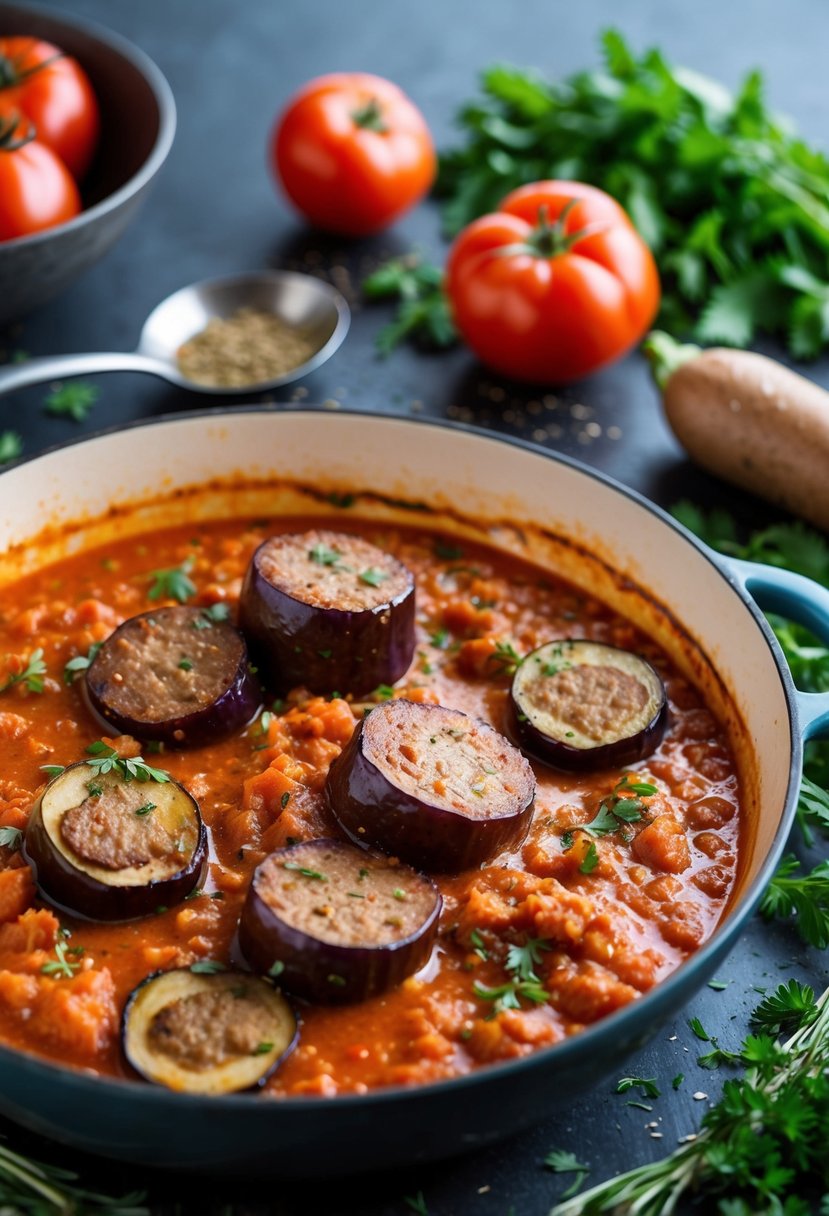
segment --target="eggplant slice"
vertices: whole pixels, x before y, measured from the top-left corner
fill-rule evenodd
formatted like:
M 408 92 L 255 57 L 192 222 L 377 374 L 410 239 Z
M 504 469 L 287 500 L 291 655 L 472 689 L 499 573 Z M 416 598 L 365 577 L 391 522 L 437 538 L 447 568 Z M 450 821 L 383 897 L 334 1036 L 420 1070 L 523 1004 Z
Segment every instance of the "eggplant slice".
M 132 992 L 125 1007 L 122 1022 L 123 1053 L 134 1069 L 145 1079 L 177 1091 L 201 1094 L 227 1094 L 260 1087 L 296 1045 L 298 1034 L 297 1019 L 285 998 L 270 984 L 246 972 L 221 972 L 199 975 L 189 969 L 178 969 L 151 975 Z
M 175 780 L 162 783 L 127 780 L 116 770 L 101 775 L 94 766 L 82 762 L 69 766 L 49 783 L 34 805 L 25 834 L 24 851 L 35 872 L 41 894 L 77 915 L 93 920 L 110 921 L 133 919 L 178 902 L 198 885 L 206 858 L 206 833 L 196 801 Z
M 200 745 L 224 736 L 247 724 L 261 704 L 260 689 L 250 669 L 245 641 L 241 633 L 225 620 L 216 620 L 209 609 L 179 606 L 160 608 L 128 619 L 105 641 L 85 673 L 86 694 L 93 711 L 117 732 L 178 746 Z
M 334 814 L 349 838 L 359 845 L 373 845 L 427 871 L 452 872 L 479 865 L 508 846 L 520 844 L 529 829 L 535 793 L 535 777 L 526 758 L 490 725 L 455 709 L 397 699 L 377 705 L 358 725 L 350 741 L 330 769 L 325 791 Z
M 549 642 L 527 655 L 515 673 L 511 690 L 514 729 L 522 747 L 534 756 L 558 768 L 571 771 L 586 771 L 632 764 L 650 755 L 662 741 L 668 717 L 666 691 L 658 674 L 648 662 L 632 652 L 587 640 L 561 640 Z
M 431 880 L 392 858 L 362 850 L 339 840 L 316 840 L 273 852 L 260 864 L 253 877 L 240 922 L 239 945 L 248 963 L 256 970 L 274 976 L 282 987 L 312 1002 L 337 1004 L 362 1001 L 389 989 L 423 966 L 430 956 L 442 903 L 440 894 Z
M 392 556 L 356 535 L 314 529 L 305 533 L 277 535 L 264 542 L 255 553 L 246 574 L 240 601 L 240 625 L 249 640 L 256 660 L 274 690 L 283 693 L 300 684 L 316 693 L 366 694 L 382 684 L 392 684 L 408 671 L 415 648 L 415 588 L 412 573 Z

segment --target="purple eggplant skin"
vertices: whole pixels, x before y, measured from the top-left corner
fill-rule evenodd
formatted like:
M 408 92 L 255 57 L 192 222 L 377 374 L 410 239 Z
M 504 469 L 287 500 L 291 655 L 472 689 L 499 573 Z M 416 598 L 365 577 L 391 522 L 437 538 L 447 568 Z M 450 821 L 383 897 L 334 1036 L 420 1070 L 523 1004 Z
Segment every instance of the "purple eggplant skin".
M 262 703 L 262 691 L 251 666 L 244 637 L 234 626 L 224 621 L 209 624 L 210 632 L 227 648 L 237 647 L 239 657 L 231 676 L 216 699 L 199 709 L 180 715 L 152 720 L 144 720 L 117 709 L 111 700 L 112 685 L 103 675 L 103 651 L 139 621 L 164 617 L 165 613 L 190 614 L 194 623 L 202 617 L 202 609 L 178 607 L 154 610 L 129 619 L 114 631 L 86 670 L 83 687 L 86 703 L 95 717 L 106 727 L 142 740 L 152 740 L 176 748 L 201 746 L 226 736 L 243 727 L 253 719 Z
M 295 1048 L 299 1040 L 299 1022 L 294 1011 L 282 995 L 270 985 L 247 972 L 227 970 L 213 974 L 195 973 L 189 967 L 166 971 L 157 971 L 144 978 L 129 995 L 122 1013 L 120 1035 L 123 1054 L 128 1062 L 143 1079 L 179 1091 L 210 1094 L 258 1092 Z M 199 1071 L 188 1077 L 178 1068 L 175 1083 L 169 1075 L 173 1070 L 162 1059 L 160 1063 L 149 1054 L 142 1040 L 140 1023 L 144 1017 L 143 1004 L 155 985 L 163 985 L 175 995 L 178 988 L 183 996 L 217 987 L 242 987 L 252 985 L 264 986 L 263 998 L 278 1004 L 281 1019 L 287 1022 L 287 1029 L 276 1023 L 273 1038 L 273 1051 L 242 1058 L 240 1063 L 245 1075 L 229 1082 L 218 1069 L 211 1076 L 211 1070 Z
M 394 987 L 421 968 L 430 957 L 442 908 L 442 896 L 425 875 L 416 876 L 432 887 L 433 901 L 429 912 L 416 931 L 397 941 L 381 945 L 347 946 L 321 940 L 283 920 L 257 890 L 257 871 L 252 879 L 240 919 L 238 938 L 239 949 L 247 963 L 256 972 L 272 976 L 282 989 L 311 1003 L 331 1005 L 352 1004 L 370 999 Z M 351 850 L 352 846 L 333 840 L 320 840 L 306 843 L 324 849 L 332 847 Z M 271 855 L 290 857 L 292 849 L 288 848 Z
M 534 777 L 530 783 L 527 796 L 513 813 L 497 817 L 475 818 L 428 802 L 394 783 L 371 761 L 364 748 L 364 735 L 369 718 L 357 725 L 349 742 L 331 766 L 325 789 L 328 802 L 337 821 L 350 840 L 363 847 L 375 846 L 419 869 L 439 873 L 454 873 L 478 867 L 508 847 L 518 847 L 526 836 L 532 819 L 535 791 Z M 444 707 L 424 704 L 417 707 L 419 711 L 434 712 L 437 720 Z
M 207 862 L 207 832 L 194 799 L 190 798 L 198 827 L 197 843 L 187 863 L 178 871 L 167 878 L 136 886 L 102 882 L 71 862 L 55 847 L 44 822 L 41 796 L 34 804 L 25 833 L 22 852 L 24 858 L 31 867 L 40 894 L 45 900 L 76 917 L 95 922 L 114 922 L 134 920 L 182 902 L 189 893 L 201 885 Z M 84 762 L 64 770 L 78 768 Z M 149 782 L 143 789 L 152 790 Z
M 653 754 L 663 739 L 669 720 L 667 695 L 658 675 L 647 661 L 636 655 L 662 689 L 662 694 L 655 712 L 643 727 L 630 736 L 587 748 L 576 747 L 539 729 L 522 710 L 520 701 L 515 692 L 517 680 L 513 680 L 508 706 L 509 732 L 527 754 L 547 765 L 568 772 L 581 773 L 626 767 L 640 762 Z
M 258 561 L 261 545 L 248 567 L 240 598 L 240 627 L 250 643 L 252 654 L 269 687 L 281 695 L 300 685 L 315 693 L 367 694 L 382 684 L 393 685 L 409 668 L 415 651 L 415 581 L 409 571 L 406 588 L 384 604 L 362 610 L 345 610 L 306 603 L 272 584 L 263 574 Z

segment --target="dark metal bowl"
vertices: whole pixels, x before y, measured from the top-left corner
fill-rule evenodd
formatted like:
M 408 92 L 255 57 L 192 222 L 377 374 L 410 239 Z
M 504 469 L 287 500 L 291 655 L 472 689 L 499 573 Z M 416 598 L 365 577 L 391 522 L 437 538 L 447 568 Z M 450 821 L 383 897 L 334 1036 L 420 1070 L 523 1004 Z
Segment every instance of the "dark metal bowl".
M 90 78 L 100 104 L 102 124 L 100 144 L 82 188 L 84 211 L 71 221 L 35 234 L 0 243 L 0 324 L 15 320 L 59 293 L 110 249 L 126 228 L 166 158 L 172 144 L 176 123 L 175 101 L 167 81 L 152 60 L 122 37 L 87 22 L 66 19 L 53 11 L 34 7 L 0 3 L 0 35 L 33 35 L 52 42 L 77 59 Z

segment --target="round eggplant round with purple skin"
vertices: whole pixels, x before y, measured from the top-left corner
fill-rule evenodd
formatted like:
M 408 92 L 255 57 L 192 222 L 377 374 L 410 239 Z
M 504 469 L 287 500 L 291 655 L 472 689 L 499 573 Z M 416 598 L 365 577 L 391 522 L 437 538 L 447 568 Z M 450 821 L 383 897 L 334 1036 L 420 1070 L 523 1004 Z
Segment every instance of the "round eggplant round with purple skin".
M 188 969 L 178 969 L 151 975 L 130 994 L 122 1018 L 122 1046 L 128 1062 L 144 1079 L 179 1092 L 214 1095 L 232 1093 L 259 1088 L 293 1049 L 298 1039 L 297 1019 L 287 1000 L 271 984 L 246 972 L 223 971 L 207 974 Z
M 109 727 L 141 739 L 153 739 L 176 747 L 204 744 L 233 732 L 251 720 L 261 703 L 261 691 L 250 669 L 245 641 L 241 633 L 218 613 L 218 606 L 207 608 L 176 606 L 156 609 L 128 619 L 107 638 L 85 672 L 86 695 L 91 708 Z
M 361 846 L 373 845 L 427 871 L 454 872 L 480 865 L 507 847 L 520 844 L 529 829 L 535 794 L 535 778 L 529 762 L 508 740 L 483 721 L 446 707 L 397 699 L 377 705 L 357 727 L 351 739 L 330 769 L 325 788 L 334 815 L 349 838 Z
M 523 749 L 552 766 L 569 771 L 588 771 L 633 764 L 649 756 L 658 746 L 664 734 L 668 715 L 666 691 L 658 674 L 646 660 L 631 652 L 604 644 L 579 639 L 551 641 L 527 655 L 516 671 L 510 691 L 514 731 Z
M 393 987 L 424 965 L 430 956 L 443 900 L 432 880 L 394 859 L 335 840 L 315 840 L 274 852 L 261 863 L 254 874 L 240 920 L 239 946 L 247 962 L 256 970 L 274 978 L 285 989 L 309 1001 L 328 1004 L 354 1003 L 373 997 Z
M 300 684 L 316 693 L 366 694 L 382 684 L 392 684 L 408 671 L 415 649 L 415 587 L 412 573 L 392 556 L 358 536 L 323 530 L 313 530 L 299 534 L 276 535 L 263 543 L 254 554 L 245 577 L 240 600 L 240 625 L 249 641 L 256 660 L 274 690 L 283 693 Z
M 182 786 L 170 779 L 149 781 L 127 780 L 117 767 L 102 774 L 97 766 L 82 761 L 66 768 L 49 783 L 34 805 L 24 837 L 24 856 L 31 863 L 41 895 L 73 913 L 91 920 L 116 921 L 133 919 L 179 902 L 198 886 L 207 856 L 206 831 L 196 802 Z

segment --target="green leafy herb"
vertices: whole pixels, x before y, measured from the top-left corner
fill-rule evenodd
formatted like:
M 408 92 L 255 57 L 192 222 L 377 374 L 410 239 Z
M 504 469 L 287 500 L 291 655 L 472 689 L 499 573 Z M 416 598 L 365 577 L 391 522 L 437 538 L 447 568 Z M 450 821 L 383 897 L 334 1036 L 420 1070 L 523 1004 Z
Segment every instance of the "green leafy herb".
M 810 1024 L 817 1015 L 814 990 L 809 986 L 792 979 L 786 984 L 780 985 L 774 993 L 767 995 L 754 1010 L 751 1017 L 752 1026 L 768 1034 L 777 1034 L 794 1031 L 797 1027 Z
M 337 567 L 341 560 L 342 555 L 337 551 L 319 542 L 312 547 L 308 552 L 309 559 L 320 565 L 330 567 Z
M 440 267 L 424 262 L 416 254 L 389 260 L 362 282 L 363 293 L 368 300 L 397 300 L 398 306 L 396 317 L 379 331 L 375 345 L 380 354 L 387 355 L 403 340 L 413 340 L 422 345 L 433 347 L 448 347 L 457 341 L 457 332 L 450 316 L 448 304 L 443 288 L 443 273 Z
M 0 465 L 8 463 L 19 458 L 23 450 L 23 441 L 20 435 L 13 431 L 7 430 L 0 433 Z
M 499 640 L 495 644 L 495 649 L 488 659 L 488 665 L 498 677 L 506 676 L 512 677 L 524 660 L 524 656 L 520 655 L 511 642 Z
M 615 1091 L 618 1094 L 624 1093 L 634 1089 L 638 1089 L 644 1097 L 656 1099 L 660 1096 L 661 1092 L 656 1082 L 655 1078 L 623 1077 L 617 1083 Z
M 180 660 L 178 664 L 178 669 L 185 671 L 189 671 L 193 669 L 193 662 L 184 655 Z
M 195 585 L 189 577 L 195 565 L 195 557 L 189 556 L 180 565 L 175 567 L 155 570 L 151 572 L 152 584 L 147 594 L 149 600 L 174 599 L 183 604 L 196 593 L 197 589 Z
M 219 602 L 202 609 L 199 616 L 193 622 L 194 629 L 203 630 L 209 628 L 213 625 L 228 620 L 230 613 L 229 607 L 226 603 Z
M 80 380 L 75 380 L 67 384 L 56 386 L 44 401 L 45 411 L 51 415 L 67 417 L 76 422 L 83 422 L 99 397 L 99 389 L 95 386 Z
M 819 949 L 826 949 L 829 944 L 829 861 L 821 861 L 809 873 L 799 874 L 800 864 L 794 855 L 789 854 L 783 859 L 762 898 L 760 906 L 760 914 L 770 919 L 775 917 L 785 919 L 794 915 L 796 928 L 804 941 Z
M 50 781 L 57 777 L 65 771 L 65 766 L 59 765 L 44 765 L 40 767 Z
M 477 929 L 473 929 L 470 935 L 470 942 L 473 948 L 474 953 L 483 961 L 488 961 L 489 955 L 480 933 Z
M 649 783 L 635 781 L 628 772 L 615 785 L 612 792 L 600 802 L 598 811 L 593 820 L 581 826 L 593 835 L 601 837 L 619 830 L 621 825 L 641 821 L 648 809 L 640 798 L 652 796 L 658 792 L 657 787 Z
M 419 1191 L 416 1196 L 408 1196 L 404 1197 L 404 1201 L 412 1212 L 419 1216 L 430 1216 L 426 1202 L 422 1192 L 423 1191 Z
M 216 960 L 208 959 L 202 959 L 191 964 L 189 969 L 192 973 L 197 974 L 211 975 L 220 973 L 227 970 L 226 965 Z
M 67 958 L 68 946 L 65 938 L 59 938 L 54 947 L 55 959 L 46 962 L 39 968 L 42 974 L 56 978 L 72 978 L 82 965 L 79 961 L 72 961 Z
M 389 578 L 388 574 L 380 570 L 370 567 L 360 573 L 358 577 L 361 582 L 373 587 L 378 587 Z
M 290 800 L 291 796 L 290 792 L 286 791 L 281 796 L 280 801 L 281 809 L 285 810 Z
M 91 758 L 85 762 L 100 775 L 105 775 L 111 772 L 116 773 L 126 782 L 133 780 L 140 782 L 152 781 L 161 784 L 168 783 L 171 779 L 167 772 L 148 765 L 141 757 L 129 758 L 121 758 L 115 750 L 101 741 L 97 741 L 87 747 L 86 751 Z
M 482 95 L 461 109 L 462 145 L 442 156 L 437 190 L 444 198 L 444 222 L 450 235 L 497 205 L 508 191 L 527 182 L 551 178 L 586 181 L 602 188 L 618 199 L 659 260 L 663 291 L 662 321 L 670 330 L 690 332 L 702 342 L 747 345 L 760 330 L 781 336 L 798 358 L 817 355 L 829 337 L 829 162 L 773 116 L 766 103 L 762 75 L 750 72 L 735 95 L 698 72 L 671 65 L 657 49 L 635 55 L 618 33 L 609 29 L 603 36 L 604 70 L 580 71 L 567 79 L 550 81 L 531 71 L 497 64 L 482 74 Z
M 267 973 L 270 978 L 277 978 L 284 972 L 285 968 L 284 962 L 280 960 L 276 960 L 269 969 Z
M 298 872 L 301 876 L 323 882 L 328 882 L 328 877 L 321 872 L 300 865 L 300 864 L 288 861 L 283 863 L 283 868 L 289 871 Z
M 103 793 L 103 787 L 100 786 L 93 782 L 88 782 L 87 787 L 88 793 L 90 797 L 101 797 Z
M 4 692 L 16 685 L 23 683 L 30 692 L 37 693 L 43 693 L 44 683 L 43 677 L 48 673 L 43 656 L 43 648 L 37 648 L 25 659 L 25 666 L 19 673 L 10 675 L 0 687 L 0 693 Z
M 92 662 L 102 646 L 102 642 L 96 642 L 91 644 L 86 655 L 78 655 L 71 659 L 65 664 L 63 674 L 63 680 L 66 685 L 71 685 L 77 674 L 87 669 Z
M 437 649 L 444 649 L 450 637 L 449 631 L 445 628 L 440 628 L 431 635 L 429 640 L 431 645 Z
M 22 845 L 23 833 L 21 829 L 15 827 L 5 826 L 0 828 L 0 846 L 8 849 L 12 851 L 18 851 Z
M 274 1044 L 271 1042 L 264 1041 L 257 1044 L 257 1045 L 253 1050 L 251 1054 L 255 1056 L 267 1054 L 273 1050 Z
M 680 1073 L 673 1077 L 671 1082 L 672 1088 L 675 1091 L 679 1090 L 685 1079 L 684 1074 Z
M 741 1077 L 725 1080 L 721 1100 L 705 1114 L 699 1134 L 663 1160 L 636 1168 L 556 1206 L 550 1216 L 591 1216 L 612 1212 L 616 1216 L 672 1216 L 684 1194 L 692 1188 L 702 1211 L 717 1211 L 723 1216 L 752 1216 L 756 1213 L 803 1216 L 817 1210 L 807 1199 L 814 1186 L 818 1195 L 825 1192 L 825 1129 L 829 1122 L 829 989 L 812 1004 L 804 987 L 793 997 L 789 986 L 780 986 L 775 994 L 777 1008 L 769 1010 L 768 999 L 754 1013 L 771 1024 L 781 1011 L 795 1027 L 792 1037 L 780 1045 L 770 1034 L 746 1036 L 738 1056 L 745 1069 Z
M 535 968 L 541 961 L 543 953 L 550 949 L 550 943 L 543 939 L 528 939 L 522 944 L 509 944 L 504 967 L 511 977 L 506 983 L 493 987 L 488 987 L 476 981 L 473 985 L 473 991 L 478 998 L 492 1003 L 490 1018 L 507 1009 L 521 1009 L 521 999 L 537 1004 L 547 1003 L 549 995 L 536 973 Z
M 599 855 L 595 843 L 591 842 L 579 867 L 580 872 L 584 874 L 589 874 L 595 869 L 599 862 Z
M 147 802 L 140 807 L 136 809 L 134 813 L 139 817 L 143 817 L 147 815 L 157 808 L 157 804 L 151 802 Z
M 544 1166 L 557 1174 L 567 1174 L 572 1173 L 576 1175 L 572 1183 L 561 1195 L 561 1200 L 566 1200 L 577 1193 L 590 1173 L 589 1167 L 580 1162 L 573 1153 L 557 1149 L 549 1152 L 543 1162 Z

